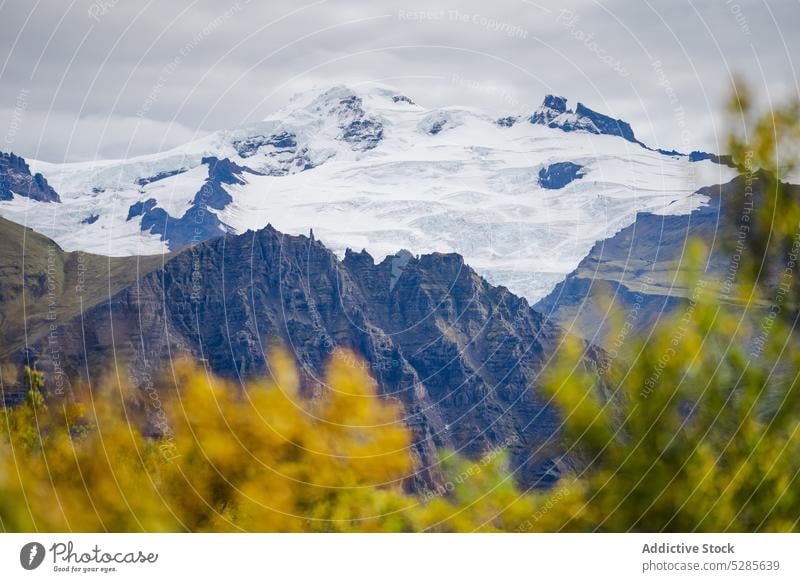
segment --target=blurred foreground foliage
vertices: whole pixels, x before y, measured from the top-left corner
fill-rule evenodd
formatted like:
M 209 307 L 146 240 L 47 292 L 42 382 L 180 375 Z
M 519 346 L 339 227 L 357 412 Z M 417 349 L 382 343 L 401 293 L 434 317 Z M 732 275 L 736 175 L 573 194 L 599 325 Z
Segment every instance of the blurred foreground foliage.
M 245 391 L 186 361 L 174 365 L 176 391 L 163 388 L 149 393 L 157 436 L 145 436 L 144 426 L 150 426 L 129 396 L 137 391 L 125 383 L 118 390 L 88 393 L 73 404 L 50 405 L 40 391 L 44 378 L 29 369 L 30 387 L 28 399 L 20 406 L 3 410 L 3 437 L 0 441 L 0 524 L 5 531 L 440 531 L 507 530 L 530 516 L 533 499 L 520 493 L 504 470 L 504 455 L 470 463 L 453 457 L 446 462 L 453 475 L 469 470 L 470 479 L 447 490 L 454 494 L 425 501 L 408 492 L 407 481 L 413 477 L 410 431 L 405 427 L 401 405 L 375 395 L 373 381 L 349 354 L 337 354 L 329 366 L 324 395 L 311 399 L 300 396 L 295 368 L 286 355 L 278 351 L 271 360 L 275 382 L 251 382 Z
M 800 353 L 793 331 L 780 319 L 774 320 L 762 338 L 762 328 L 748 316 L 719 302 L 717 288 L 699 279 L 693 284 L 694 296 L 687 306 L 658 326 L 652 337 L 628 340 L 626 362 L 610 366 L 603 382 L 613 392 L 604 399 L 598 379 L 569 364 L 579 346 L 568 339 L 558 364 L 549 369 L 546 388 L 564 412 L 564 429 L 570 454 L 581 458 L 581 467 L 565 492 L 554 491 L 557 501 L 540 526 L 546 529 L 574 531 L 742 531 L 796 531 L 800 517 L 800 402 L 799 393 Z
M 708 250 L 695 240 L 688 248 L 689 296 L 685 304 L 660 322 L 648 337 L 631 338 L 602 380 L 574 366 L 580 347 L 568 338 L 555 366 L 549 368 L 545 388 L 565 413 L 564 427 L 570 454 L 582 460 L 571 481 L 552 493 L 555 501 L 539 526 L 546 530 L 595 531 L 798 531 L 800 519 L 800 422 L 800 343 L 796 331 L 800 293 L 800 201 L 785 182 L 800 166 L 800 106 L 796 100 L 759 116 L 745 87 L 738 86 L 729 106 L 732 130 L 728 145 L 742 183 L 727 206 L 739 215 L 730 217 L 745 242 L 738 250 L 731 243 L 728 274 L 737 273 L 733 293 L 715 276 L 704 272 Z
M 729 145 L 741 174 L 757 175 L 762 196 L 748 221 L 747 247 L 738 254 L 736 294 L 721 294 L 719 281 L 703 277 L 704 249 L 696 243 L 690 249 L 689 299 L 645 338 L 631 338 L 601 377 L 577 365 L 584 344 L 566 337 L 540 388 L 562 409 L 565 447 L 572 468 L 553 489 L 543 492 L 521 492 L 507 470 L 503 453 L 472 461 L 444 453 L 442 494 L 429 496 L 409 490 L 415 469 L 412 439 L 398 402 L 376 396 L 374 383 L 350 355 L 338 354 L 330 364 L 324 395 L 311 399 L 301 397 L 294 365 L 280 352 L 272 360 L 274 381 L 251 382 L 244 391 L 184 361 L 174 364 L 174 388 L 148 391 L 152 413 L 147 419 L 131 400 L 132 387 L 112 379 L 106 384 L 119 390 L 89 391 L 73 404 L 55 406 L 42 395 L 43 377 L 28 369 L 29 398 L 20 406 L 2 411 L 0 438 L 0 530 L 17 531 L 797 531 L 800 518 L 800 397 L 800 344 L 796 335 L 800 204 L 781 183 L 797 167 L 800 126 L 797 103 L 756 117 L 745 92 L 738 90 L 731 110 L 738 124 Z

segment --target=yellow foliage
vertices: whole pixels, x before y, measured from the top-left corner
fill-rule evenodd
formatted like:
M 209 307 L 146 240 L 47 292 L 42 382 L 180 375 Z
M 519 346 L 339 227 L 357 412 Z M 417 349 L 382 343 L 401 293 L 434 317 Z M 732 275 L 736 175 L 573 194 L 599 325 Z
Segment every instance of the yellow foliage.
M 87 402 L 52 410 L 32 400 L 5 413 L 6 438 L 2 444 L 0 479 L 0 519 L 5 530 L 88 531 L 293 531 L 400 530 L 409 528 L 403 512 L 417 502 L 403 492 L 403 483 L 414 471 L 407 451 L 411 437 L 402 423 L 402 407 L 375 396 L 369 376 L 339 356 L 331 363 L 326 394 L 310 401 L 299 396 L 297 375 L 286 357 L 280 353 L 273 360 L 276 383 L 256 382 L 242 390 L 184 361 L 173 366 L 179 390 L 159 393 L 168 423 L 159 438 L 146 438 L 131 404 L 108 393 L 91 394 Z
M 800 351 L 784 351 L 786 345 L 796 341 L 787 328 L 775 322 L 762 352 L 756 358 L 751 351 L 756 330 L 741 316 L 716 301 L 712 292 L 659 326 L 649 340 L 629 341 L 626 360 L 610 367 L 603 381 L 612 388 L 613 396 L 586 415 L 570 415 L 579 397 L 576 386 L 595 394 L 601 392 L 598 378 L 571 366 L 568 356 L 549 369 L 545 387 L 565 412 L 564 429 L 570 452 L 585 460 L 577 475 L 579 484 L 561 485 L 572 489 L 569 495 L 553 492 L 558 501 L 538 526 L 544 531 L 796 531 L 800 517 L 800 491 L 791 485 L 797 474 L 800 455 L 800 404 L 796 374 L 800 367 Z
M 469 479 L 460 479 L 441 496 L 424 502 L 407 490 L 415 471 L 410 450 L 412 444 L 400 403 L 376 396 L 374 383 L 352 355 L 336 355 L 329 366 L 324 394 L 311 400 L 300 395 L 296 370 L 285 354 L 278 351 L 270 361 L 275 382 L 254 381 L 244 390 L 184 360 L 173 364 L 175 390 L 160 389 L 156 394 L 162 422 L 145 421 L 133 402 L 119 395 L 136 394 L 125 384 L 115 392 L 90 393 L 78 404 L 46 406 L 37 386 L 25 404 L 4 412 L 5 438 L 0 440 L 0 523 L 6 531 L 402 531 L 490 531 L 511 529 L 531 514 L 532 498 L 521 495 L 505 469 L 505 458 L 499 451 L 479 461 L 446 459 L 445 480 L 469 466 Z M 147 436 L 154 424 L 158 425 L 158 436 Z

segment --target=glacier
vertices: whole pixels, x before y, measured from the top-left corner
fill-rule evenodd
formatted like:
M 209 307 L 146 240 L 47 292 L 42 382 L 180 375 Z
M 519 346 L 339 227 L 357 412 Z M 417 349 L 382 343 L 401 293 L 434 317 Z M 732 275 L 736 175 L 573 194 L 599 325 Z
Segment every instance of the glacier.
M 709 158 L 652 150 L 634 138 L 630 125 L 597 113 L 583 105 L 567 110 L 565 98 L 546 96 L 542 108 L 526 117 L 503 116 L 472 107 L 425 108 L 389 86 L 326 87 L 295 96 L 285 107 L 261 121 L 210 134 L 169 151 L 129 159 L 57 164 L 27 159 L 31 171 L 41 173 L 60 196 L 60 204 L 34 200 L 20 193 L 0 202 L 0 215 L 51 237 L 66 251 L 78 250 L 112 256 L 165 253 L 190 239 L 185 232 L 178 238 L 175 229 L 197 214 L 213 219 L 200 238 L 258 229 L 270 224 L 283 233 L 313 235 L 342 257 L 348 248 L 367 251 L 378 260 L 404 249 L 414 254 L 457 251 L 482 277 L 534 302 L 548 294 L 588 254 L 594 244 L 633 224 L 639 211 L 663 215 L 687 214 L 707 203 L 699 188 L 731 181 L 736 171 Z M 580 167 L 580 178 L 555 188 L 541 186 L 539 177 L 560 163 Z M 202 192 L 209 188 L 228 194 L 220 204 L 205 204 Z M 225 180 L 213 166 L 225 159 Z

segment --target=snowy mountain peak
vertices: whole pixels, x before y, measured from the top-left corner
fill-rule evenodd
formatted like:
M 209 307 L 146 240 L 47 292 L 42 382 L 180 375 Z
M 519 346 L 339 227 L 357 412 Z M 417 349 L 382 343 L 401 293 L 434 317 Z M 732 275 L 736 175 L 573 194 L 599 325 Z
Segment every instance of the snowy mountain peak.
M 286 120 L 290 118 L 307 116 L 312 117 L 334 110 L 340 110 L 344 103 L 358 103 L 367 110 L 377 115 L 394 111 L 423 110 L 412 99 L 392 87 L 375 84 L 354 86 L 340 85 L 316 88 L 293 95 L 286 106 L 267 117 L 266 120 Z
M 352 87 L 340 85 L 331 87 L 315 89 L 294 95 L 286 106 L 267 117 L 263 122 L 252 124 L 224 134 L 238 157 L 249 159 L 250 166 L 270 175 L 285 175 L 314 168 L 333 158 L 340 160 L 355 159 L 379 146 L 386 136 L 386 125 L 399 115 L 418 113 L 424 111 L 408 97 L 391 88 L 379 86 Z
M 565 131 L 585 131 L 590 133 L 617 136 L 621 137 L 630 142 L 642 145 L 636 138 L 630 125 L 626 122 L 597 112 L 579 102 L 574 111 L 567 108 L 567 100 L 563 97 L 548 94 L 544 99 L 543 103 L 529 119 L 532 124 L 544 125 L 548 127 L 561 129 Z
M 573 111 L 564 97 L 549 94 L 526 122 L 514 117 L 498 119 L 475 107 L 422 108 L 396 89 L 370 85 L 328 87 L 298 94 L 281 110 L 265 120 L 214 133 L 166 152 L 131 159 L 69 164 L 50 164 L 29 160 L 31 173 L 40 173 L 60 196 L 61 204 L 51 204 L 19 195 L 19 187 L 0 199 L 0 214 L 54 239 L 66 250 L 82 250 L 111 255 L 149 254 L 173 249 L 215 236 L 259 229 L 270 223 L 287 234 L 307 234 L 312 227 L 316 238 L 342 256 L 347 248 L 363 248 L 379 259 L 408 248 L 412 253 L 456 252 L 486 278 L 534 301 L 543 296 L 584 258 L 597 240 L 604 239 L 633 222 L 637 213 L 686 214 L 704 203 L 705 197 L 695 194 L 700 187 L 729 181 L 734 172 L 709 158 L 667 154 L 639 146 L 628 123 L 598 113 L 579 103 Z
M 561 116 L 567 112 L 567 102 L 566 98 L 549 94 L 545 96 L 543 103 L 531 117 L 530 122 L 534 124 L 549 125 Z

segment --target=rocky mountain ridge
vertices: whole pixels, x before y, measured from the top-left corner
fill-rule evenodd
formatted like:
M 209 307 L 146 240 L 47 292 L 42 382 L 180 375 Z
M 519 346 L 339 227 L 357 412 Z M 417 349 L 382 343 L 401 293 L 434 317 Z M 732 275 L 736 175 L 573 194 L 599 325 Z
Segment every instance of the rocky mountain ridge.
M 29 342 L 27 350 L 15 352 L 16 361 L 30 363 L 70 386 L 90 372 L 94 377 L 114 359 L 139 378 L 156 376 L 171 359 L 185 354 L 204 363 L 213 372 L 235 380 L 269 375 L 268 350 L 275 341 L 287 347 L 298 361 L 308 392 L 325 389 L 318 378 L 333 349 L 346 347 L 363 359 L 384 396 L 401 399 L 406 408 L 406 422 L 413 431 L 419 469 L 418 486 L 433 486 L 437 483 L 439 450 L 455 450 L 474 458 L 497 447 L 510 448 L 517 477 L 526 485 L 541 486 L 557 478 L 559 415 L 537 391 L 537 379 L 562 337 L 562 330 L 546 321 L 526 301 L 478 276 L 459 255 L 438 253 L 416 256 L 403 252 L 376 263 L 368 253 L 348 251 L 342 261 L 314 237 L 284 235 L 269 226 L 259 231 L 221 237 L 186 249 L 126 287 L 75 316 L 59 321 L 49 333 Z M 587 345 L 584 365 L 595 366 L 598 351 Z

